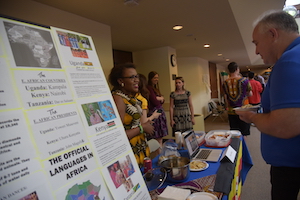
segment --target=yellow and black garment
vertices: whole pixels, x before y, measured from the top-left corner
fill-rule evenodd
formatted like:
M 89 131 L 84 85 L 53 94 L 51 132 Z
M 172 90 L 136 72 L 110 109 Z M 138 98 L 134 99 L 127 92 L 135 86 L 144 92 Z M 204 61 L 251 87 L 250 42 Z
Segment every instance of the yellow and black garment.
M 123 125 L 126 131 L 127 130 L 132 129 L 138 127 L 140 124 L 140 119 L 142 114 L 142 110 L 140 104 L 140 102 L 134 97 L 130 97 L 125 94 L 121 91 L 117 90 L 112 92 L 113 95 L 118 95 L 122 97 L 124 102 L 126 106 L 126 110 L 124 119 L 123 120 Z M 150 150 L 146 140 L 145 135 L 144 133 L 140 133 L 140 134 L 130 139 L 130 143 L 138 164 L 140 166 L 144 165 L 143 164 L 144 158 L 150 156 Z

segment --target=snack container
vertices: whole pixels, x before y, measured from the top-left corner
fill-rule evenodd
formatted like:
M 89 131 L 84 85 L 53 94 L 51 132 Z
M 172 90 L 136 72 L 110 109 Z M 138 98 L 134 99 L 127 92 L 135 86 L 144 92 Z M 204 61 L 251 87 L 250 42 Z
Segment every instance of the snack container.
M 205 146 L 209 147 L 213 147 L 218 148 L 226 147 L 230 144 L 232 135 L 231 131 L 227 130 L 212 130 L 207 133 L 205 137 Z
M 197 138 L 197 140 L 200 147 L 202 144 L 204 144 L 205 140 L 205 135 L 207 134 L 203 131 L 194 131 Z

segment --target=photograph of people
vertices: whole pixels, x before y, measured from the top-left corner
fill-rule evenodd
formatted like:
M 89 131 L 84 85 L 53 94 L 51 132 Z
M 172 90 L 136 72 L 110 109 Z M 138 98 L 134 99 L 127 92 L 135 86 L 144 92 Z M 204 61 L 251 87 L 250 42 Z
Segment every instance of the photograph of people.
M 18 200 L 39 200 L 39 199 L 36 192 L 32 192 L 32 193 Z
M 117 188 L 121 185 L 126 182 L 126 180 L 123 173 L 122 172 L 120 166 L 119 161 L 116 162 L 108 167 L 109 172 L 112 180 L 116 188 Z
M 90 122 L 92 125 L 97 124 L 103 122 L 103 120 L 100 116 L 101 114 L 99 110 L 99 109 L 96 108 L 96 111 L 93 104 L 89 104 L 90 116 Z
M 192 101 L 191 92 L 185 89 L 184 85 L 184 81 L 183 77 L 176 77 L 175 82 L 175 91 L 171 92 L 170 97 L 170 125 L 172 128 L 173 132 L 173 136 L 175 136 L 175 132 L 177 131 L 182 132 L 193 129 L 193 125 L 195 124 L 194 115 L 194 111 Z
M 89 126 L 91 126 L 100 123 L 104 121 L 102 114 L 101 114 L 99 106 L 97 102 L 93 102 L 95 103 L 90 103 L 81 105 L 87 121 Z

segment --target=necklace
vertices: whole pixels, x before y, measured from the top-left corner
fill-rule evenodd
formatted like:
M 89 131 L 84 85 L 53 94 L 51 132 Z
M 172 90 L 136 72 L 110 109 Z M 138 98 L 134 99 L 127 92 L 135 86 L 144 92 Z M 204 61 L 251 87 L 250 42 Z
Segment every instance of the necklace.
M 142 110 L 140 104 L 140 102 L 134 97 L 130 97 L 122 92 L 123 91 L 118 90 L 114 91 L 111 93 L 120 96 L 125 99 L 130 103 L 126 104 L 126 113 L 132 116 L 133 120 L 132 119 L 131 127 L 129 129 L 137 127 L 140 123 L 140 118 L 142 114 Z M 127 127 L 126 128 L 127 130 Z

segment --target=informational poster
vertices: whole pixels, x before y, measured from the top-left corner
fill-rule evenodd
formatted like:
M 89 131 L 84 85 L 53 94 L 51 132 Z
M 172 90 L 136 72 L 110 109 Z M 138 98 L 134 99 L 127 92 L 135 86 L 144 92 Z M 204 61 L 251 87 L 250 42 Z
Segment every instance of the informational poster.
M 12 200 L 35 199 L 79 200 L 151 199 L 120 119 L 106 80 L 91 37 L 83 34 L 53 27 L 44 27 L 8 19 L 0 18 L 0 116 L 0 199 Z

